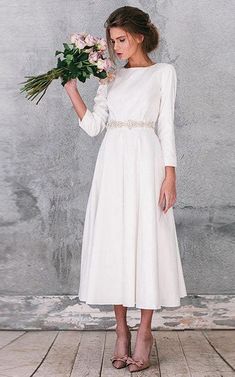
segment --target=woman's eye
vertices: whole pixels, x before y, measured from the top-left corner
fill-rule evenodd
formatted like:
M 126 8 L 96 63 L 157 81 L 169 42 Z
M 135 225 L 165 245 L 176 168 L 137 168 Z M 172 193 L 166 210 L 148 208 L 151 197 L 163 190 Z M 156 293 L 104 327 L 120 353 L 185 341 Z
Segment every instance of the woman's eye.
M 123 42 L 125 41 L 125 39 L 121 39 L 118 41 Z M 116 42 L 112 40 L 111 42 L 114 44 Z

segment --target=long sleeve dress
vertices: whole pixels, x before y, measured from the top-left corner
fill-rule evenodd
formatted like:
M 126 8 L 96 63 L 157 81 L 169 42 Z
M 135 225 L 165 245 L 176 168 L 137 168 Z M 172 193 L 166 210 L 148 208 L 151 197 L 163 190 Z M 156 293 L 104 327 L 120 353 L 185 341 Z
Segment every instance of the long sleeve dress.
M 168 63 L 157 63 L 147 67 L 118 68 L 112 81 L 104 83 L 100 80 L 92 111 L 88 108 L 83 118 L 79 120 L 79 126 L 92 138 L 107 129 L 99 149 L 88 199 L 83 232 L 80 275 L 79 300 L 89 304 L 121 304 L 127 307 L 153 309 L 180 306 L 180 298 L 187 295 L 184 279 L 172 206 L 165 214 L 158 203 L 161 185 L 165 177 L 165 166 L 177 166 L 174 126 L 174 111 L 177 81 L 176 71 L 173 65 Z

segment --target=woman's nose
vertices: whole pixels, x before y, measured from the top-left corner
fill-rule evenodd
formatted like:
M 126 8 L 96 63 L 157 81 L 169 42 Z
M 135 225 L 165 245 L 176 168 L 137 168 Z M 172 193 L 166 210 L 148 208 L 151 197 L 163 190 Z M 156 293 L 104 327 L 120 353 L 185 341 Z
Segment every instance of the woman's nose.
M 117 50 L 118 48 L 118 42 L 115 42 L 114 45 L 114 50 Z

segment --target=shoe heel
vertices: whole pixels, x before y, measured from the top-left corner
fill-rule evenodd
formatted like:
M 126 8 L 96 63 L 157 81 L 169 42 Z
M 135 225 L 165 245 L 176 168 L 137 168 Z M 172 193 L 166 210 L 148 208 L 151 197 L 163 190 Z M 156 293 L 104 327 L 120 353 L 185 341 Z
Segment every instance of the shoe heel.
M 128 356 L 131 356 L 131 337 L 129 341 L 128 352 Z

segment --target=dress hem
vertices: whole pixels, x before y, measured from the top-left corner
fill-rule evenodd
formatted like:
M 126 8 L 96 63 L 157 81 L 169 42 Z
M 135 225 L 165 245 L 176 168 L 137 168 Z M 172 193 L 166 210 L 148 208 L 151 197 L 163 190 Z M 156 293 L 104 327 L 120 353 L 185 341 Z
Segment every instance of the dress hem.
M 114 302 L 110 303 L 104 302 L 93 302 L 87 301 L 84 299 L 79 299 L 80 302 L 90 305 L 122 305 L 129 308 L 144 309 L 154 310 L 158 310 L 164 308 L 181 307 L 181 302 L 176 303 L 172 304 L 165 305 L 155 306 L 154 307 L 135 304 L 133 305 L 128 304 L 128 305 L 122 302 Z M 184 297 L 187 297 L 187 293 L 186 295 L 180 296 L 180 299 Z

